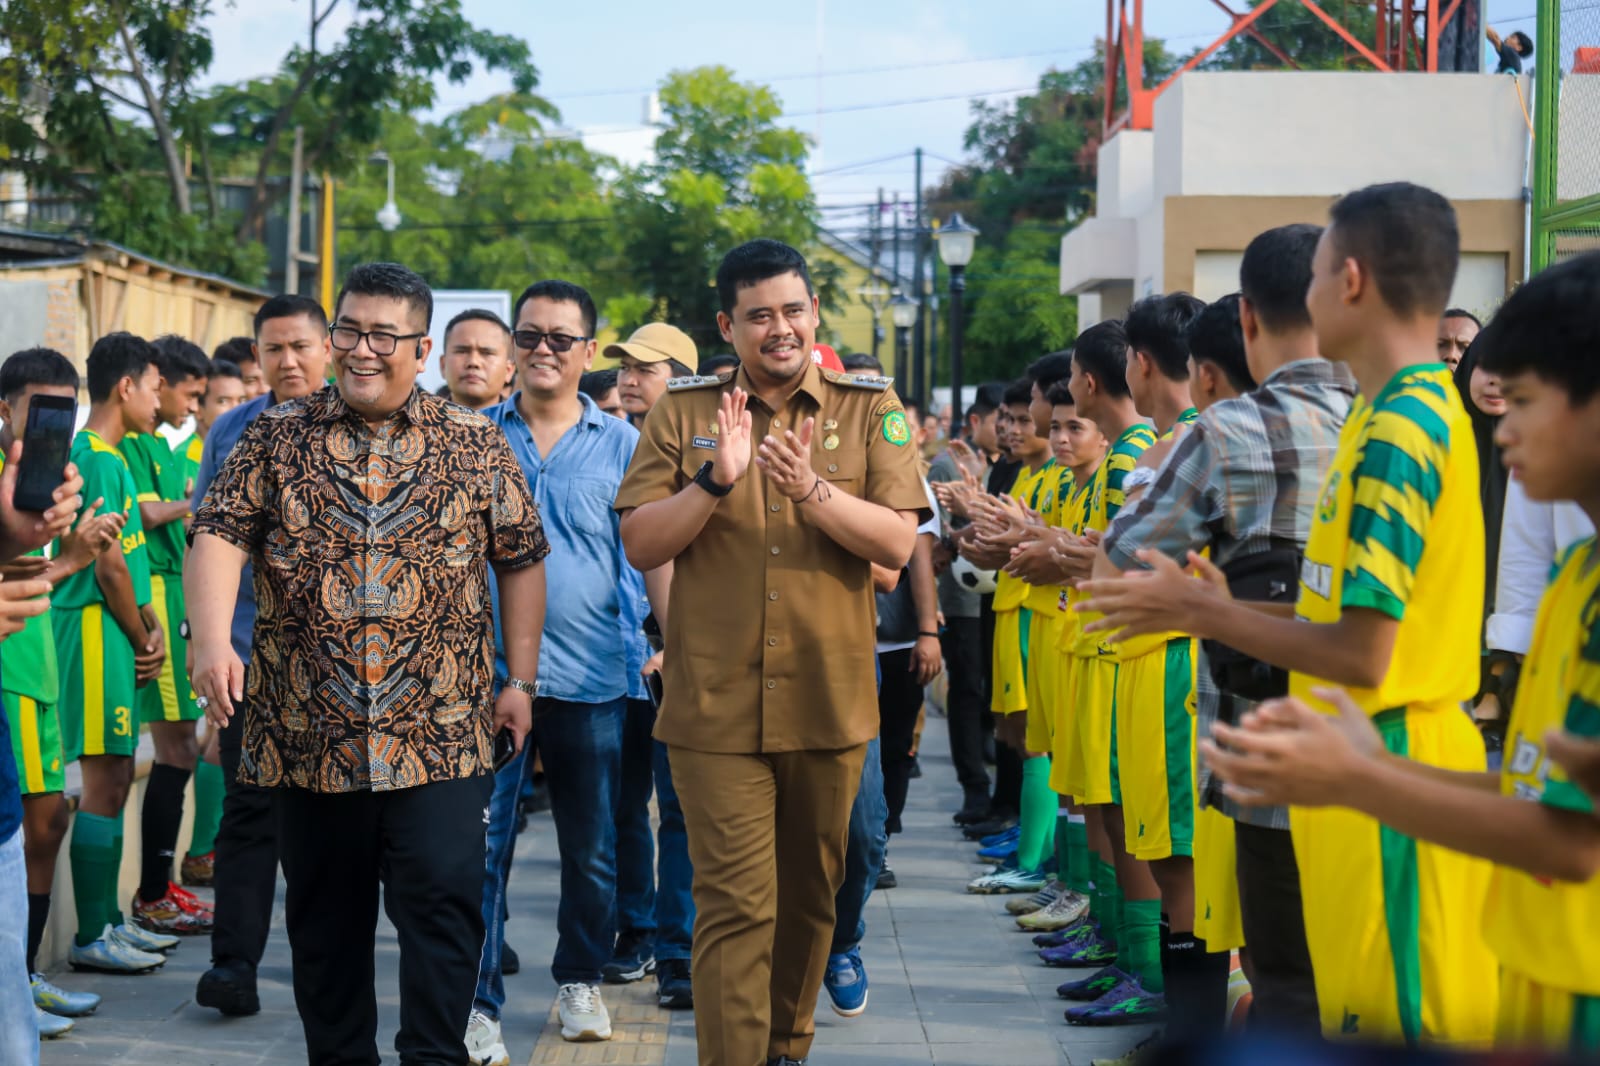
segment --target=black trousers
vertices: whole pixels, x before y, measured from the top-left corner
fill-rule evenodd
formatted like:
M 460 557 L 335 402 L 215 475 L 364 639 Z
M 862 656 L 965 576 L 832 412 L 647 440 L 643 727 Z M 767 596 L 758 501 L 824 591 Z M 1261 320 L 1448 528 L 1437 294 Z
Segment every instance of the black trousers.
M 380 882 L 386 913 L 397 930 L 399 944 L 400 1028 L 394 1043 L 402 1064 L 467 1064 L 463 1038 L 471 1011 L 485 932 L 482 905 L 488 803 L 494 778 L 481 776 L 380 793 L 321 794 L 285 788 L 278 795 L 281 853 L 287 887 L 286 920 L 293 960 L 293 987 L 312 1066 L 352 1066 L 378 1063 L 374 951 Z
M 879 663 L 882 673 L 879 695 L 881 761 L 887 810 L 886 830 L 890 835 L 901 832 L 901 815 L 905 807 L 913 761 L 912 750 L 918 712 L 923 700 L 923 689 L 910 672 L 912 649 L 879 653 Z
M 986 677 L 981 648 L 982 626 L 979 618 L 947 617 L 941 641 L 948 682 L 948 691 L 946 712 L 952 761 L 965 796 L 988 798 L 990 784 L 983 757 L 985 727 L 989 718 Z
M 1290 832 L 1236 822 L 1236 865 L 1243 930 L 1254 970 L 1253 999 L 1249 1022 L 1252 1027 L 1315 1038 L 1321 1033 L 1312 966 L 1305 933 L 1299 876 Z
M 225 784 L 223 811 L 215 842 L 215 920 L 212 936 L 212 963 L 243 962 L 253 968 L 260 964 L 269 933 L 276 887 L 278 860 L 275 789 L 264 789 L 238 782 L 245 708 L 244 701 L 238 701 L 230 724 L 219 733 L 219 756 Z

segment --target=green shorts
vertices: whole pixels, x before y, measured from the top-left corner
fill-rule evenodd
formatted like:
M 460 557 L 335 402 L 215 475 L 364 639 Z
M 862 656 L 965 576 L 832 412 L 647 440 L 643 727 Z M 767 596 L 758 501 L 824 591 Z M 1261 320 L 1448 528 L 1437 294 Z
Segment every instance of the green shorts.
M 60 685 L 59 710 L 64 759 L 69 763 L 84 755 L 133 755 L 137 747 L 139 728 L 134 712 L 136 693 L 134 652 L 131 643 L 101 603 L 79 609 L 54 607 L 50 612 L 57 650 Z
M 139 717 L 142 722 L 178 721 L 193 721 L 203 717 L 185 670 L 187 642 L 178 633 L 179 625 L 187 617 L 181 576 L 151 574 L 151 608 L 162 628 L 166 639 L 167 657 L 160 674 L 154 682 L 137 691 Z
M 40 703 L 31 698 L 7 691 L 0 694 L 10 731 L 12 751 L 16 761 L 22 795 L 33 795 L 62 792 L 64 788 L 64 766 L 61 732 L 56 707 Z

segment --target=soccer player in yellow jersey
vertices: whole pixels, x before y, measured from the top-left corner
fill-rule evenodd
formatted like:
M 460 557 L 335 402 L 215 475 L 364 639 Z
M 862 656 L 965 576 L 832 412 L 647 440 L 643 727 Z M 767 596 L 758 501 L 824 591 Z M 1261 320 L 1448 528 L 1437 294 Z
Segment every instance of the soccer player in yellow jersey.
M 1600 550 L 1592 536 L 1571 546 L 1559 560 L 1540 608 L 1508 730 L 1500 773 L 1439 774 L 1393 756 L 1355 699 L 1339 693 L 1340 718 L 1327 718 L 1294 699 L 1268 705 L 1227 736 L 1230 750 L 1215 753 L 1216 768 L 1251 803 L 1277 799 L 1306 805 L 1336 804 L 1364 812 L 1398 832 L 1495 861 L 1483 928 L 1500 965 L 1500 1005 L 1496 1041 L 1506 1047 L 1536 1047 L 1588 1057 L 1600 1052 L 1600 824 L 1593 796 L 1576 786 L 1552 751 L 1563 737 L 1600 738 Z M 1592 521 L 1600 517 L 1600 322 L 1593 314 L 1600 297 L 1600 253 L 1589 253 L 1544 271 L 1512 295 L 1475 344 L 1483 367 L 1501 375 L 1508 408 L 1495 434 L 1506 463 L 1534 500 L 1575 499 Z
M 1023 752 L 1023 777 L 1016 867 L 976 878 L 967 886 L 970 893 L 1034 893 L 1044 886 L 1043 860 L 1053 836 L 1055 805 L 1048 795 L 1048 763 L 1042 752 L 1028 750 L 1025 737 L 1028 702 L 1027 678 L 1033 644 L 1027 584 L 1003 571 L 998 575 L 994 601 L 995 625 L 991 711 L 1004 716 L 997 727 L 997 739 Z M 1023 464 L 1009 495 L 1032 512 L 1053 511 L 1059 471 L 1054 466 L 1047 436 L 1040 436 L 1030 410 L 1033 385 L 1026 377 L 1007 388 L 1004 399 L 1012 419 L 1012 456 Z M 1007 558 L 1015 537 L 1007 534 L 1000 562 Z
M 1477 690 L 1484 534 L 1469 420 L 1446 369 L 1433 356 L 1436 327 L 1454 280 L 1460 245 L 1454 210 L 1442 196 L 1412 184 L 1395 183 L 1362 189 L 1338 200 L 1318 245 L 1307 303 L 1322 353 L 1351 367 L 1361 393 L 1345 426 L 1309 532 L 1294 618 L 1226 599 L 1210 566 L 1190 557 L 1211 579 L 1191 581 L 1173 560 L 1143 554 L 1152 571 L 1095 584 L 1089 602 L 1105 614 L 1101 628 L 1129 635 L 1180 629 L 1290 670 L 1290 692 L 1334 713 L 1312 690 L 1340 684 L 1375 722 L 1388 752 L 1446 771 L 1483 771 L 1486 762 L 1480 737 L 1459 706 Z M 1354 1038 L 1466 1046 L 1486 1044 L 1492 1035 L 1496 965 L 1478 926 L 1488 881 L 1488 864 L 1402 834 L 1354 811 L 1295 809 L 1290 819 L 1324 1034 Z

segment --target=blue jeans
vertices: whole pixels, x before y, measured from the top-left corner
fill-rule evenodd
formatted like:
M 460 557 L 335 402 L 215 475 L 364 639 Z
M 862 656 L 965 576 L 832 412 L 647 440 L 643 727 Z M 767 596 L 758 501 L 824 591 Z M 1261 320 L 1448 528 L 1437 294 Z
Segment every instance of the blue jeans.
M 888 810 L 884 792 L 879 738 L 874 737 L 868 744 L 859 790 L 851 812 L 845 860 L 845 877 L 835 899 L 836 920 L 831 952 L 839 955 L 857 946 L 865 934 L 864 908 L 873 891 L 883 863 L 888 839 L 886 828 Z
M 497 774 L 490 810 L 483 909 L 486 933 L 474 1007 L 498 1019 L 505 1002 L 500 963 L 504 940 L 504 892 L 513 850 L 515 813 L 533 748 L 541 752 L 561 859 L 561 889 L 557 919 L 558 941 L 551 972 L 558 983 L 599 983 L 601 966 L 609 959 L 614 942 L 616 881 L 614 812 L 617 804 L 624 700 L 619 699 L 598 705 L 541 699 L 524 752 Z
M 39 1062 L 39 1039 L 36 1016 L 26 964 L 27 916 L 26 878 L 22 834 L 20 827 L 0 847 L 0 1061 L 19 1066 L 36 1066 Z
M 514 831 L 516 809 L 531 761 L 526 743 L 523 751 L 497 773 L 489 806 L 489 825 L 486 837 L 486 857 L 482 907 L 485 933 L 474 1006 L 497 1019 L 505 1001 L 501 963 L 504 941 L 506 883 L 512 862 L 516 835 Z
M 653 785 L 654 742 L 652 736 L 656 713 L 649 700 L 628 699 L 622 728 L 619 800 L 615 815 L 617 927 L 619 934 L 633 934 L 651 938 L 656 932 L 655 848 L 648 807 Z
M 655 783 L 660 821 L 657 842 L 659 863 L 655 901 L 656 955 L 658 960 L 690 960 L 695 912 L 692 894 L 693 869 L 688 852 L 686 830 L 682 811 L 672 779 L 667 746 L 652 740 Z

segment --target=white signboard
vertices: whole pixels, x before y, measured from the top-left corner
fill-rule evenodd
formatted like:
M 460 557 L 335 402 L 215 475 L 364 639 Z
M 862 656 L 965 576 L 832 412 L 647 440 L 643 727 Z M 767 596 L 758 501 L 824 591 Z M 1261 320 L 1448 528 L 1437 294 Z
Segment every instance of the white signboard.
M 430 330 L 432 349 L 427 365 L 417 381 L 422 388 L 432 391 L 444 384 L 441 362 L 444 351 L 444 329 L 452 318 L 463 311 L 471 309 L 481 309 L 493 312 L 509 325 L 512 305 L 511 295 L 503 290 L 437 290 L 433 291 L 434 306 Z

